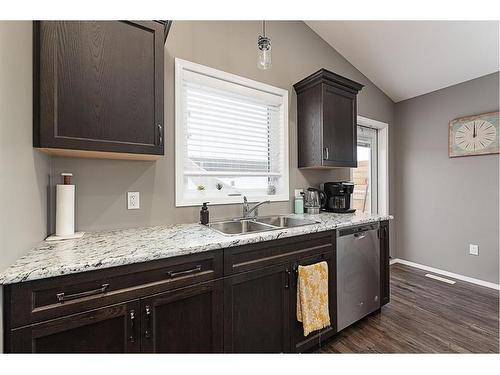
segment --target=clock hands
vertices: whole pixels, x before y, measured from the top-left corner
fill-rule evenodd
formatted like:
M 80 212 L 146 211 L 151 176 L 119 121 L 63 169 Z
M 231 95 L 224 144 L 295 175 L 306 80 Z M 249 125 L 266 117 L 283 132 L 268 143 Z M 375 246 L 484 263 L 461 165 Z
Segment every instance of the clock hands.
M 487 148 L 498 136 L 498 130 L 495 129 L 494 125 L 484 121 L 471 121 L 461 125 L 456 131 L 454 138 L 455 145 L 466 152 L 473 153 Z

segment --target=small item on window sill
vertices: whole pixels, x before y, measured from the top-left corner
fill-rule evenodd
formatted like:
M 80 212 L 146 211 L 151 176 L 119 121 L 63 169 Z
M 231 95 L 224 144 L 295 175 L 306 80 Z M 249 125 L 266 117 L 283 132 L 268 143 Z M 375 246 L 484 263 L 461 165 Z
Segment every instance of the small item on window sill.
M 200 211 L 200 223 L 204 225 L 207 225 L 209 222 L 209 211 L 207 205 L 210 202 L 203 202 L 203 204 Z
M 220 191 L 223 187 L 223 184 L 219 182 L 215 184 L 216 188 L 216 189 Z

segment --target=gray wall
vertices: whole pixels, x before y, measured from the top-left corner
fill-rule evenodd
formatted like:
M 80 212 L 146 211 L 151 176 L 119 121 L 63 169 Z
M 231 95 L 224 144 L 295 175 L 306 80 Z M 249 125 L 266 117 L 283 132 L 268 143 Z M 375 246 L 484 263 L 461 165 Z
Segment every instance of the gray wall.
M 65 158 L 49 158 L 32 147 L 32 22 L 11 22 L 1 21 L 0 27 L 0 195 L 9 198 L 2 202 L 0 269 L 7 267 L 47 234 L 47 225 L 52 232 L 54 223 L 53 186 L 58 180 L 61 171 L 73 171 L 77 188 L 77 225 L 80 230 L 92 230 L 197 221 L 199 207 L 174 208 L 174 58 L 178 57 L 281 87 L 290 91 L 290 187 L 305 187 L 338 178 L 348 178 L 348 170 L 326 171 L 301 171 L 297 170 L 296 98 L 291 85 L 323 66 L 366 85 L 359 97 L 359 113 L 364 116 L 392 124 L 394 104 L 391 100 L 302 22 L 269 22 L 268 31 L 273 43 L 273 68 L 269 71 L 259 71 L 256 66 L 256 40 L 261 28 L 261 22 L 174 22 L 165 49 L 165 63 L 166 155 L 157 162 L 112 161 Z M 212 217 L 234 216 L 240 214 L 240 207 L 232 205 L 211 208 Z M 141 191 L 141 209 L 128 211 L 126 204 L 126 191 Z M 289 201 L 262 208 L 261 212 L 290 212 L 293 206 Z M 47 185 L 52 185 L 51 193 L 47 195 Z
M 231 22 L 194 22 L 181 21 L 173 23 L 165 50 L 165 96 L 166 155 L 157 162 L 141 162 L 59 158 L 54 158 L 53 181 L 57 181 L 59 172 L 68 171 L 74 173 L 77 187 L 77 224 L 79 230 L 90 230 L 197 221 L 199 207 L 175 208 L 174 193 L 174 57 L 181 58 L 280 87 L 289 90 L 290 110 L 289 122 L 290 134 L 290 188 L 305 187 L 338 178 L 349 178 L 348 170 L 326 171 L 298 171 L 297 166 L 296 97 L 292 85 L 321 67 L 327 68 L 366 85 L 359 96 L 359 114 L 393 124 L 393 102 L 341 56 L 302 22 L 268 22 L 267 29 L 273 44 L 273 68 L 268 71 L 260 71 L 256 65 L 257 50 L 256 43 L 262 23 L 245 21 Z M 211 207 L 211 217 L 216 218 L 239 215 L 241 207 L 234 205 Z M 140 191 L 141 210 L 126 210 L 126 191 Z M 278 212 L 283 213 L 292 211 L 292 202 L 280 202 L 261 209 L 260 213 Z
M 397 103 L 395 107 L 396 139 L 396 171 L 395 175 L 397 216 L 396 224 L 397 234 L 397 256 L 403 259 L 495 283 L 499 281 L 499 155 L 472 156 L 452 159 L 448 157 L 448 122 L 454 118 L 494 111 L 499 109 L 499 74 L 495 73 L 415 98 Z M 479 244 L 479 256 L 468 255 L 470 243 Z
M 0 270 L 4 269 L 22 255 L 33 245 L 45 237 L 47 225 L 47 191 L 49 168 L 49 158 L 32 148 L 32 33 L 31 22 L 11 22 L 1 21 L 0 26 L 0 196 L 4 198 L 1 205 L 0 226 Z M 2 346 L 3 340 L 0 340 L 0 353 Z M 0 318 L 0 335 L 2 321 Z

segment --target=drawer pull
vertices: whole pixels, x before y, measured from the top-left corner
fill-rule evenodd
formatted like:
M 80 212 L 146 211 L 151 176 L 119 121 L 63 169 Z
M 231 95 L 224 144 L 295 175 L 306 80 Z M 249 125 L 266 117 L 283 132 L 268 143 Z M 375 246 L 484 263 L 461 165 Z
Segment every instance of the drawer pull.
M 195 266 L 197 267 L 183 271 L 178 271 L 176 272 L 172 271 L 168 271 L 166 275 L 172 278 L 178 276 L 186 275 L 189 274 L 199 272 L 202 270 L 202 266 L 200 265 Z
M 105 293 L 109 286 L 109 284 L 103 284 L 100 288 L 88 291 L 72 294 L 67 295 L 63 292 L 56 295 L 59 302 L 62 303 L 66 301 L 72 300 L 84 297 L 100 294 Z

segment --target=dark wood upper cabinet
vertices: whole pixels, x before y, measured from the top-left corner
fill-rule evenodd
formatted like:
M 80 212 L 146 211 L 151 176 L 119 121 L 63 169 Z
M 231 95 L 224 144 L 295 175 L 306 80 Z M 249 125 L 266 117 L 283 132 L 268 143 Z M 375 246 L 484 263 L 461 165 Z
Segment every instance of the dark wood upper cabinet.
M 34 146 L 53 155 L 126 159 L 153 160 L 164 154 L 164 41 L 170 24 L 152 21 L 36 21 L 34 25 Z
M 317 72 L 299 82 L 294 85 L 297 95 L 298 141 L 298 168 L 352 167 L 357 167 L 357 93 L 362 89 L 363 85 L 322 68 Z

